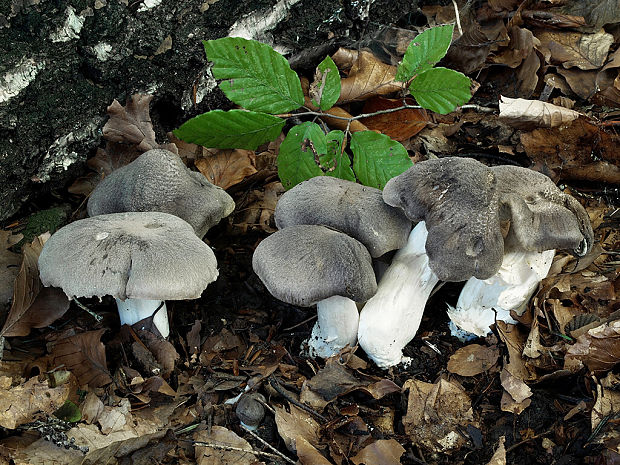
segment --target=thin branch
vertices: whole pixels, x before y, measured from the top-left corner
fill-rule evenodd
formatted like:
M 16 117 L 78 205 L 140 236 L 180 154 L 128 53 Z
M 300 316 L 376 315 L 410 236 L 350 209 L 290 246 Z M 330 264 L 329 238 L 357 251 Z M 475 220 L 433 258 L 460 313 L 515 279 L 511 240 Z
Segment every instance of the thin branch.
M 89 314 L 98 322 L 102 321 L 103 317 L 100 315 L 91 310 L 75 298 L 73 298 L 73 300 L 79 308 L 80 308 L 85 311 Z
M 297 463 L 296 462 L 286 456 L 279 451 L 262 438 L 248 428 L 242 424 L 241 426 L 245 431 L 251 435 L 260 442 L 271 450 L 277 455 L 287 462 L 292 464 L 294 465 Z
M 453 5 L 455 10 L 455 15 L 456 19 L 457 27 L 461 36 L 463 35 L 460 19 L 458 7 L 456 0 L 452 0 Z
M 272 387 L 289 402 L 294 405 L 307 412 L 313 415 L 317 418 L 326 423 L 328 421 L 326 417 L 322 416 L 322 415 L 311 408 L 295 399 L 289 394 L 286 391 L 279 383 L 277 379 L 273 375 L 269 375 L 269 382 Z
M 267 452 L 251 450 L 238 447 L 211 443 L 199 441 L 191 441 L 194 446 L 200 446 L 207 447 L 218 450 L 232 451 L 245 453 L 253 455 L 268 457 L 274 459 L 278 459 L 282 458 L 282 456 Z

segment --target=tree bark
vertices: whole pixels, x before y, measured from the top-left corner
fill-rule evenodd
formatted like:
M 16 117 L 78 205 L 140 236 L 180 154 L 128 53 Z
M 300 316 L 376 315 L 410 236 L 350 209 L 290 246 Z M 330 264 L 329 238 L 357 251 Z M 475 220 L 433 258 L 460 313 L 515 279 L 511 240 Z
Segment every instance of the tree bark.
M 417 8 L 416 2 L 381 0 L 371 2 L 348 0 L 252 0 L 245 2 L 234 0 L 76 0 L 68 1 L 36 0 L 10 0 L 0 6 L 0 179 L 0 221 L 9 218 L 28 202 L 53 193 L 66 196 L 66 187 L 85 167 L 84 163 L 99 145 L 107 107 L 115 98 L 123 104 L 128 96 L 138 92 L 154 94 L 151 113 L 159 141 L 163 142 L 166 133 L 191 117 L 208 110 L 230 106 L 210 75 L 201 41 L 231 35 L 245 35 L 267 42 L 290 54 L 305 51 L 293 61 L 299 67 L 316 65 L 312 51 L 321 59 L 340 44 L 351 43 L 367 32 L 369 24 L 395 24 L 398 20 L 406 21 Z

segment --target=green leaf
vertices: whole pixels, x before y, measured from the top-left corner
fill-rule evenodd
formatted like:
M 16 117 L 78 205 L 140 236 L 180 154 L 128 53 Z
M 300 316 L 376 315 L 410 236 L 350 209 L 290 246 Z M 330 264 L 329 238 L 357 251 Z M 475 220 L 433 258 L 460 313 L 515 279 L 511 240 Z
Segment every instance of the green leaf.
M 218 109 L 194 117 L 172 132 L 181 140 L 211 148 L 237 148 L 254 150 L 263 143 L 277 138 L 285 124 L 285 120 L 268 114 L 238 110 L 223 111 Z
M 430 28 L 423 32 L 414 38 L 408 47 L 401 63 L 398 67 L 395 80 L 398 81 L 406 82 L 413 77 L 431 68 L 444 57 L 451 43 L 454 25 L 446 25 Z
M 470 100 L 471 96 L 470 85 L 470 80 L 464 74 L 450 69 L 439 67 L 423 72 L 414 79 L 409 87 L 409 91 L 422 107 L 441 114 L 446 114 L 451 112 L 458 106 L 463 104 Z
M 350 145 L 354 155 L 353 170 L 362 184 L 382 189 L 391 178 L 400 174 L 414 165 L 409 158 L 406 149 L 398 142 L 385 135 L 371 131 L 362 131 L 353 133 Z
M 81 412 L 77 405 L 70 400 L 66 400 L 64 404 L 52 414 L 55 416 L 55 417 L 67 422 L 77 422 L 81 420 L 82 416 Z
M 317 67 L 314 80 L 310 86 L 310 95 L 313 104 L 317 106 L 323 111 L 330 109 L 336 102 L 340 96 L 341 88 L 341 83 L 338 68 L 331 58 L 328 55 Z
M 356 181 L 355 175 L 351 167 L 351 163 L 348 154 L 343 149 L 342 145 L 344 141 L 344 132 L 339 130 L 335 130 L 330 132 L 326 135 L 327 141 L 327 154 L 320 157 L 321 166 L 326 176 L 336 177 L 354 182 Z
M 327 140 L 325 135 L 319 126 L 315 123 L 310 122 L 306 122 L 292 128 L 287 135 L 280 147 L 277 160 L 278 168 L 278 174 L 285 189 L 289 189 L 301 182 L 316 176 L 321 176 L 323 172 L 319 164 L 321 155 L 327 154 Z
M 297 75 L 291 68 L 287 60 L 267 45 L 256 41 L 233 37 L 226 37 L 215 40 L 203 41 L 208 60 L 213 62 L 212 72 L 215 78 L 225 80 L 220 83 L 220 87 L 229 99 L 235 103 L 249 110 L 274 114 L 285 113 L 296 109 L 303 105 L 304 99 L 300 81 Z

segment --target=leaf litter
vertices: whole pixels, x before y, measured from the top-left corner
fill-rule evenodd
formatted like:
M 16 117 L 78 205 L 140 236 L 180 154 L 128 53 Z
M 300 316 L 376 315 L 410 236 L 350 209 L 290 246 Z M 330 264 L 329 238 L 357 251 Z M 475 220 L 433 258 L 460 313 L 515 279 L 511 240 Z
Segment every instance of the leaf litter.
M 387 133 L 405 144 L 413 161 L 455 153 L 530 167 L 566 184 L 590 213 L 598 243 L 591 255 L 578 261 L 559 253 L 548 278 L 543 281 L 517 325 L 496 322 L 493 335 L 466 346 L 447 335 L 444 307 L 458 292 L 451 285 L 431 299 L 419 335 L 406 349 L 412 365 L 381 372 L 365 361 L 363 353 L 351 351 L 323 362 L 299 356 L 299 343 L 310 331 L 309 312 L 273 300 L 251 272 L 250 258 L 256 244 L 275 229 L 272 212 L 283 189 L 277 178 L 275 161 L 282 138 L 255 151 L 213 150 L 182 142 L 167 134 L 168 143 L 159 144 L 149 115 L 150 96 L 135 95 L 123 106 L 113 101 L 103 137 L 107 144 L 88 163 L 94 173 L 76 181 L 69 191 L 86 196 L 102 176 L 122 167 L 149 148 L 163 147 L 177 151 L 185 163 L 233 194 L 238 207 L 232 217 L 207 236 L 217 253 L 222 276 L 199 301 L 172 305 L 173 333 L 168 341 L 146 330 L 120 329 L 107 302 L 90 302 L 105 318 L 97 323 L 76 308 L 63 309 L 64 295 L 55 300 L 37 281 L 36 241 L 22 248 L 22 257 L 13 251 L 16 237 L 2 232 L 2 269 L 12 274 L 21 260 L 19 275 L 7 274 L 16 291 L 2 332 L 7 338 L 0 373 L 3 436 L 0 440 L 0 455 L 20 463 L 220 463 L 283 463 L 297 458 L 301 464 L 384 463 L 529 463 L 534 455 L 540 463 L 552 463 L 559 457 L 574 463 L 613 463 L 618 460 L 617 412 L 620 408 L 616 371 L 620 353 L 620 336 L 617 293 L 620 266 L 618 196 L 618 106 L 620 102 L 620 60 L 615 9 L 584 2 L 567 2 L 563 11 L 553 3 L 524 5 L 513 0 L 488 0 L 462 14 L 463 34 L 455 33 L 454 44 L 442 65 L 470 72 L 479 84 L 474 101 L 492 111 L 460 110 L 444 116 L 407 109 L 353 122 L 351 131 L 368 128 Z M 343 94 L 332 114 L 347 116 L 393 108 L 403 84 L 394 82 L 399 46 L 395 44 L 387 64 L 368 50 L 342 49 L 332 57 L 340 69 Z M 255 436 L 240 427 L 230 400 L 249 390 L 264 394 L 266 415 Z M 422 6 L 429 25 L 454 21 L 454 7 Z M 61 425 L 53 414 L 67 399 L 80 407 L 81 421 Z M 395 38 L 408 42 L 416 31 L 396 30 Z M 340 119 L 323 118 L 331 128 L 347 129 Z

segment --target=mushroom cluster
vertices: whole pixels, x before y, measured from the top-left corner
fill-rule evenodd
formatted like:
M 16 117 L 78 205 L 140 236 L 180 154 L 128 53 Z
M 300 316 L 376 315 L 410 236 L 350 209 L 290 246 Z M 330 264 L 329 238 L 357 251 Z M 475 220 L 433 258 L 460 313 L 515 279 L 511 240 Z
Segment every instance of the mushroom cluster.
M 592 247 L 593 232 L 586 212 L 577 200 L 564 193 L 546 176 L 527 169 L 511 166 L 490 167 L 471 159 L 447 157 L 419 163 L 387 183 L 383 192 L 383 200 L 388 204 L 402 209 L 409 219 L 418 223 L 411 234 L 407 246 L 397 253 L 390 267 L 379 283 L 377 293 L 366 304 L 361 312 L 358 336 L 360 345 L 379 367 L 388 367 L 402 362 L 402 349 L 416 334 L 428 296 L 438 281 L 463 281 L 473 278 L 479 281 L 470 281 L 452 314 L 455 323 L 477 321 L 482 314 L 486 317 L 485 323 L 473 323 L 469 327 L 488 327 L 490 314 L 494 320 L 493 308 L 501 307 L 508 311 L 522 306 L 548 271 L 553 249 L 567 249 L 580 258 Z
M 196 299 L 218 275 L 216 258 L 210 247 L 201 240 L 208 230 L 234 209 L 234 201 L 224 190 L 208 182 L 202 174 L 189 170 L 175 153 L 161 149 L 153 149 L 144 153 L 131 163 L 113 172 L 98 185 L 89 198 L 88 207 L 89 218 L 73 222 L 57 231 L 46 243 L 39 257 L 40 276 L 44 285 L 59 287 L 71 298 L 111 295 L 116 299 L 121 323 L 131 325 L 149 317 L 153 317 L 153 324 L 164 338 L 170 333 L 165 300 Z
M 336 178 L 324 176 L 304 181 L 282 195 L 276 207 L 275 218 L 278 231 L 262 241 L 256 249 L 252 260 L 254 270 L 273 296 L 287 303 L 307 307 L 317 305 L 317 320 L 308 343 L 309 355 L 327 358 L 348 345 L 353 347 L 357 340 L 359 313 L 356 303 L 363 303 L 375 294 L 377 286 L 371 259 L 404 246 L 412 224 L 399 209 L 388 206 L 383 200 L 379 190 Z

